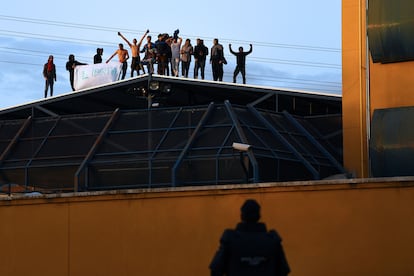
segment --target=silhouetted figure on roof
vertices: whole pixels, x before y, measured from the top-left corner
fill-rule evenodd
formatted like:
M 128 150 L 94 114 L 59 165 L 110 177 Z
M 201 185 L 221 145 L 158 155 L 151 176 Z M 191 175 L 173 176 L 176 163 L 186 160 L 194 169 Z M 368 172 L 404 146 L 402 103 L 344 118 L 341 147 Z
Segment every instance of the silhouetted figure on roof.
M 236 56 L 237 60 L 237 64 L 233 75 L 233 83 L 236 83 L 236 78 L 239 72 L 241 73 L 243 80 L 243 84 L 246 84 L 246 79 L 245 74 L 246 76 L 245 66 L 246 56 L 252 52 L 252 44 L 250 44 L 250 50 L 246 52 L 243 51 L 243 47 L 239 47 L 239 52 L 234 52 L 231 47 L 231 44 L 229 44 L 229 49 L 232 54 Z
M 48 90 L 50 87 L 50 96 L 53 96 L 53 87 L 54 83 L 56 80 L 56 68 L 54 63 L 53 62 L 53 55 L 50 55 L 46 64 L 44 64 L 43 70 L 43 74 L 45 81 L 45 89 L 44 96 L 46 99 Z
M 74 84 L 74 71 L 76 66 L 81 65 L 87 65 L 86 63 L 82 63 L 75 60 L 75 56 L 72 54 L 70 54 L 68 60 L 66 64 L 66 70 L 69 71 L 70 81 L 71 87 L 73 91 L 75 91 Z
M 193 52 L 195 64 L 194 65 L 194 78 L 196 79 L 198 78 L 198 74 L 199 68 L 201 71 L 201 79 L 205 80 L 204 79 L 205 75 L 204 76 L 206 58 L 209 52 L 208 48 L 204 45 L 204 41 L 203 40 L 198 38 L 197 40 L 197 44 L 194 48 L 194 52 Z
M 224 56 L 224 49 L 222 45 L 219 42 L 217 38 L 216 37 L 213 41 L 213 45 L 210 52 L 210 62 L 212 66 L 213 80 L 216 81 L 222 81 L 224 73 L 223 68 L 223 64 L 227 64 L 227 62 Z
M 259 223 L 260 215 L 260 206 L 253 198 L 245 201 L 241 208 L 241 221 L 236 227 L 236 229 L 226 229 L 223 234 L 220 240 L 220 246 L 213 259 L 210 265 L 211 276 L 257 276 L 278 275 L 283 276 L 288 275 L 290 271 L 281 242 L 281 238 L 275 230 L 267 231 L 265 223 Z
M 98 64 L 102 63 L 103 48 L 97 48 L 96 53 L 94 57 L 94 64 Z
M 167 71 L 168 69 L 168 59 L 171 58 L 172 54 L 171 48 L 169 44 L 170 44 L 168 40 L 172 40 L 172 39 L 168 34 L 164 33 L 165 34 L 160 34 L 158 35 L 158 39 L 155 43 L 156 51 L 156 57 L 158 64 L 157 69 L 157 73 L 160 75 L 168 75 Z

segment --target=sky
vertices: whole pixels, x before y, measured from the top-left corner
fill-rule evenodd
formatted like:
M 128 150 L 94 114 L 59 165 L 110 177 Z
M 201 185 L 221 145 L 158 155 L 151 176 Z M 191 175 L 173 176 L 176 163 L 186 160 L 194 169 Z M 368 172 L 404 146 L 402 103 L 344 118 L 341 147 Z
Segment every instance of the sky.
M 58 1 L 44 0 L 39 1 L 23 0 L 19 1 L 7 1 L 0 11 L 0 109 L 7 108 L 44 98 L 44 79 L 42 75 L 43 66 L 50 54 L 54 55 L 57 72 L 57 81 L 54 86 L 54 95 L 71 93 L 69 74 L 65 67 L 69 55 L 74 54 L 77 61 L 92 64 L 97 47 L 104 48 L 103 61 L 108 58 L 118 49 L 118 43 L 124 43 L 126 49 L 130 49 L 116 33 L 120 30 L 131 42 L 133 38 L 139 39 L 148 28 L 154 40 L 160 32 L 172 34 L 178 28 L 183 39 L 189 38 L 194 46 L 197 38 L 203 38 L 207 48 L 211 48 L 213 39 L 217 37 L 224 48 L 228 64 L 224 66 L 224 81 L 231 82 L 236 59 L 228 50 L 229 43 L 235 51 L 241 45 L 247 52 L 249 44 L 253 44 L 253 52 L 247 56 L 246 65 L 247 84 L 297 90 L 335 94 L 341 94 L 342 85 L 341 52 L 341 0 L 292 0 L 288 1 L 272 0 L 243 1 L 219 0 L 183 2 L 159 0 L 149 5 L 139 1 L 105 2 L 77 0 L 67 1 Z M 211 73 L 211 65 L 206 63 L 206 79 L 212 80 Z M 193 76 L 192 72 L 194 63 L 192 61 L 189 78 Z M 236 81 L 241 82 L 241 74 Z M 128 68 L 127 79 L 130 74 Z

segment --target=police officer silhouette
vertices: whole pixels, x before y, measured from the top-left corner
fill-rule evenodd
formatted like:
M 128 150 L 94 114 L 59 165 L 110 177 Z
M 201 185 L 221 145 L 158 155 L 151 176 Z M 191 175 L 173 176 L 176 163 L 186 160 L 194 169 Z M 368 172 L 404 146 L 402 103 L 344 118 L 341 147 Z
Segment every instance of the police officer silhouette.
M 281 238 L 275 230 L 267 231 L 266 224 L 258 222 L 260 218 L 260 206 L 253 198 L 245 201 L 241 208 L 241 222 L 237 224 L 236 229 L 226 229 L 223 234 L 220 240 L 220 246 L 213 259 L 210 265 L 211 275 L 214 276 L 247 276 L 288 275 L 290 271 L 281 242 Z

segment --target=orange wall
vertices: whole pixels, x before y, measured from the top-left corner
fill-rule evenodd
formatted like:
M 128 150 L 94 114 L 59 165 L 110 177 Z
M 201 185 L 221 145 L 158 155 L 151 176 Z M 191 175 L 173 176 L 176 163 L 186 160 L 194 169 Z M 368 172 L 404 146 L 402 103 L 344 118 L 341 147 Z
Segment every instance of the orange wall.
M 369 177 L 368 134 L 367 130 L 370 126 L 370 119 L 376 109 L 401 107 L 406 106 L 414 106 L 414 87 L 413 83 L 414 69 L 414 62 L 404 62 L 388 64 L 371 63 L 367 64 L 367 42 L 366 37 L 367 29 L 365 0 L 342 0 L 342 44 L 343 88 L 342 97 L 343 103 L 343 131 L 344 167 L 356 177 Z
M 365 1 L 357 0 L 342 0 L 342 76 L 343 88 L 342 92 L 343 130 L 343 140 L 344 166 L 346 170 L 356 177 L 368 177 L 368 147 L 366 125 L 367 127 L 366 90 L 366 40 L 364 28 L 365 24 Z
M 405 62 L 385 64 L 381 64 L 377 63 L 373 64 L 371 62 L 370 69 L 371 72 L 370 77 L 370 96 L 371 113 L 376 109 L 399 107 L 410 106 L 414 106 L 414 62 Z
M 269 226 L 277 229 L 283 238 L 285 250 L 294 275 L 413 275 L 412 254 L 414 248 L 414 177 L 400 182 L 382 180 L 344 180 L 333 182 L 322 181 L 310 183 L 303 182 L 236 186 L 218 189 L 214 187 L 192 188 L 173 190 L 132 191 L 71 195 L 53 195 L 35 199 L 0 200 L 0 275 L 84 276 L 99 275 L 209 275 L 208 265 L 218 245 L 219 238 L 224 228 L 233 226 L 239 221 L 239 207 L 246 198 L 256 198 L 262 206 L 262 218 Z

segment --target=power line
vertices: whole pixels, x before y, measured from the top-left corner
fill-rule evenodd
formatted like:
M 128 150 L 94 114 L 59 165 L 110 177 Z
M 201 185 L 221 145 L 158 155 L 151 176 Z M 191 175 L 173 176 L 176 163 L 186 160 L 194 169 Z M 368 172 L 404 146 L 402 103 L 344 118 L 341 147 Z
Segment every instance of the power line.
M 5 47 L 0 47 L 0 52 L 4 52 L 12 54 L 24 55 L 29 56 L 33 56 L 44 57 L 50 55 L 50 52 L 41 51 L 30 49 L 19 48 Z M 54 52 L 53 54 L 55 58 L 58 57 L 62 57 L 62 59 L 67 59 L 68 57 L 67 53 L 58 53 Z M 90 57 L 76 55 L 77 58 L 88 59 L 92 58 Z M 37 54 L 32 54 L 34 53 L 39 53 Z
M 261 63 L 274 63 L 281 64 L 294 65 L 312 67 L 330 68 L 333 69 L 342 69 L 341 65 L 332 64 L 328 63 L 310 62 L 303 61 L 287 60 L 268 58 L 270 59 L 265 60 L 265 58 L 256 57 L 252 57 L 249 59 L 253 60 L 257 60 Z
M 337 69 L 341 69 L 341 65 L 334 64 L 330 63 L 310 62 L 305 61 L 287 60 L 270 58 L 256 57 L 251 57 L 250 60 L 255 61 L 262 63 L 273 63 L 280 64 L 293 65 L 300 66 L 315 67 L 326 68 Z M 0 47 L 1 50 L 1 48 L 6 49 L 11 49 L 9 50 L 16 49 L 17 51 L 17 48 L 5 47 Z M 36 50 L 22 49 L 18 49 L 21 51 L 32 51 L 34 52 Z M 228 57 L 231 55 L 225 55 Z M 2 31 L 1 29 L 0 32 Z
M 22 22 L 38 24 L 64 27 L 73 28 L 86 29 L 103 31 L 108 32 L 116 32 L 120 30 L 121 28 L 115 28 L 106 26 L 102 26 L 83 24 L 64 22 L 47 20 L 30 18 L 24 17 L 19 17 L 3 15 L 0 15 L 0 20 L 6 20 L 11 21 Z M 138 32 L 143 33 L 146 31 L 140 31 L 129 29 L 124 29 L 122 28 L 124 31 L 129 32 Z
M 295 85 L 300 85 L 299 87 L 302 89 L 306 89 L 303 87 L 310 87 L 313 89 L 318 86 L 318 90 L 323 90 L 320 88 L 328 88 L 322 91 L 330 92 L 334 91 L 341 92 L 341 83 L 337 82 L 318 81 L 312 80 L 293 78 L 280 77 L 276 77 L 273 75 L 266 75 L 260 74 L 260 75 L 248 73 L 247 78 L 254 81 L 264 81 L 276 83 L 289 83 Z M 1 60 L 0 59 L 0 63 L 14 64 L 15 65 L 33 66 L 38 67 L 43 65 L 43 62 L 41 65 L 32 63 L 15 61 Z M 232 78 L 232 72 L 227 72 L 225 71 L 224 75 L 229 78 Z M 211 68 L 206 67 L 206 74 L 211 73 Z M 65 66 L 58 66 L 57 64 L 57 68 L 65 69 Z M 63 60 L 66 58 L 60 57 L 62 58 L 57 58 Z
M 278 80 L 284 82 L 311 85 L 309 82 L 314 82 L 313 85 L 335 87 L 339 88 L 342 83 L 334 82 L 327 82 L 299 79 L 279 78 L 272 76 L 249 74 L 250 78 L 255 80 L 274 81 Z M 40 57 L 39 56 L 45 57 L 43 56 L 48 55 L 50 53 L 42 51 L 31 50 L 20 48 L 4 47 L 0 47 L 0 49 L 6 49 L 4 50 L 0 50 L 1 52 L 5 52 L 15 54 Z M 27 63 L 11 61 L 0 60 L 1 63 L 19 64 L 26 65 L 39 66 L 39 64 Z M 55 58 L 62 60 L 66 59 L 66 54 L 54 53 Z M 40 54 L 33 54 L 29 51 L 36 53 Z M 83 58 L 87 59 L 89 57 L 83 57 Z M 206 71 L 210 70 L 208 67 Z M 230 73 L 227 75 L 231 77 Z M 308 82 L 304 84 L 303 81 Z M 83 56 L 77 56 L 79 58 Z M 302 82 L 297 82 L 301 80 Z M 297 65 L 297 64 L 291 63 Z
M 24 55 L 29 56 L 43 57 L 50 54 L 49 52 L 35 50 L 31 50 L 22 48 L 2 47 L 0 47 L 0 52 L 4 52 L 12 54 Z M 54 53 L 55 58 L 62 59 L 66 59 L 67 55 L 68 54 Z M 289 64 L 289 63 L 293 65 L 305 65 L 303 64 L 297 64 L 291 61 L 286 60 L 281 61 Z M 89 59 L 90 57 L 81 56 L 77 55 L 77 58 L 85 59 Z M 321 65 L 325 65 L 329 66 L 329 64 L 325 64 L 321 63 Z M 32 54 L 34 53 L 39 53 L 37 54 Z
M 93 45 L 97 46 L 102 45 L 113 45 L 113 43 L 100 41 L 84 39 L 72 38 L 71 37 L 57 36 L 38 34 L 22 32 L 3 30 L 0 29 L 0 32 L 6 34 L 11 34 L 16 37 L 31 38 L 40 38 L 43 40 L 55 41 L 64 42 L 76 42 L 89 45 Z
M 271 76 L 267 75 L 247 74 L 247 78 L 252 80 L 273 81 L 271 82 L 289 83 L 299 85 L 306 85 L 309 87 L 314 87 L 316 86 L 320 88 L 322 87 L 326 88 L 325 91 L 339 91 L 341 88 L 341 83 L 335 82 L 331 82 L 319 81 L 302 79 L 288 78 Z M 25 62 L 20 62 L 4 60 L 0 60 L 0 63 L 13 64 L 17 64 L 21 65 L 38 67 L 43 65 Z M 224 72 L 224 76 L 231 78 L 233 76 L 231 72 Z M 211 69 L 207 67 L 206 69 L 206 73 L 211 73 Z M 64 68 L 64 66 L 57 66 L 57 68 Z
M 0 20 L 5 20 L 29 23 L 52 25 L 63 27 L 98 30 L 108 32 L 119 30 L 119 28 L 106 27 L 94 25 L 90 25 L 55 21 L 22 17 L 9 16 L 5 15 L 0 15 Z M 113 43 L 109 42 L 86 39 L 75 38 L 71 37 L 57 36 L 38 34 L 5 30 L 0 30 L 0 34 L 2 32 L 7 34 L 11 34 L 17 37 L 34 38 L 39 38 L 45 40 L 57 41 L 74 42 L 90 45 L 113 45 Z M 341 69 L 341 65 L 336 64 L 312 62 L 292 60 L 284 60 L 251 56 L 250 60 L 255 60 L 259 62 L 284 64 L 289 65 L 295 65 L 313 67 L 317 67 L 337 69 Z M 321 47 L 299 45 L 279 44 L 263 42 L 255 42 L 255 44 L 267 45 L 265 47 L 280 47 L 305 50 L 310 50 L 326 52 L 340 52 L 340 49 Z M 232 40 L 233 41 L 252 43 L 252 41 Z M 126 31 L 134 32 L 131 29 Z
M 145 30 L 140 30 L 120 28 L 116 28 L 105 26 L 91 25 L 57 21 L 46 20 L 33 18 L 2 15 L 0 15 L 0 20 L 4 20 L 11 21 L 45 25 L 63 27 L 70 28 L 85 29 L 102 31 L 107 32 L 116 32 L 120 30 L 127 33 L 132 33 L 136 34 L 145 32 Z M 312 51 L 331 52 L 335 52 L 340 53 L 341 49 L 329 47 L 325 47 L 304 45 L 287 44 L 257 41 L 242 40 L 227 38 L 222 38 L 219 40 L 224 41 L 233 42 L 249 44 L 254 44 L 258 46 L 268 47 L 283 48 Z M 193 38 L 199 37 L 200 36 L 194 35 L 185 35 Z M 205 38 L 214 39 L 209 37 L 202 37 Z
M 84 30 L 90 30 L 106 32 L 115 32 L 121 29 L 123 33 L 144 33 L 144 31 L 103 26 L 91 25 L 38 19 L 23 17 L 0 15 L 0 20 L 52 26 L 67 28 L 74 28 Z M 46 34 L 40 34 L 5 30 L 0 29 L 0 35 L 5 35 L 9 37 L 28 38 L 60 42 L 77 43 L 86 45 L 103 46 L 114 46 L 114 42 L 103 41 Z M 340 53 L 341 49 L 325 47 L 320 47 L 304 45 L 283 44 L 268 42 L 263 42 L 220 38 L 220 41 L 228 41 L 231 43 L 241 43 L 252 44 L 259 46 L 273 48 L 282 48 L 294 50 L 336 53 Z M 252 56 L 248 59 L 253 63 L 283 64 L 288 65 L 304 67 L 316 67 L 332 69 L 341 69 L 341 65 L 329 63 L 269 58 Z M 331 87 L 341 90 L 341 82 L 327 82 L 299 79 L 279 78 L 272 76 L 248 74 L 248 79 L 267 81 L 289 83 L 303 85 L 323 87 Z M 0 47 L 0 52 L 37 57 L 50 54 L 50 52 L 46 52 L 33 49 L 23 49 L 7 47 Z M 0 63 L 25 65 L 34 66 L 39 66 L 39 64 L 4 60 L 0 60 Z M 52 53 L 59 59 L 65 59 L 68 54 L 56 53 Z M 92 57 L 76 56 L 81 59 L 88 59 Z M 231 72 L 225 72 L 226 76 L 232 77 Z M 207 38 L 191 35 L 187 37 L 195 37 L 205 39 Z M 206 72 L 209 72 L 210 68 L 206 66 Z

